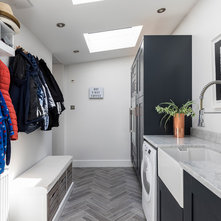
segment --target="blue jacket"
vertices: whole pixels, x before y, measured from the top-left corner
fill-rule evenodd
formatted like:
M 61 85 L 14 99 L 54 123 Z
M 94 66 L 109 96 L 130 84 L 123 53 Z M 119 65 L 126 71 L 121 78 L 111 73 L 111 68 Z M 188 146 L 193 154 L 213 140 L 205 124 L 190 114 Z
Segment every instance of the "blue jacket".
M 5 157 L 7 150 L 8 145 L 10 140 L 10 135 L 11 137 L 14 133 L 12 123 L 9 115 L 9 111 L 7 107 L 1 91 L 0 92 L 0 174 L 4 172 L 5 164 Z
M 10 93 L 11 98 L 16 112 L 18 125 L 18 132 L 25 132 L 29 133 L 40 127 L 38 126 L 40 125 L 30 122 L 30 118 L 36 120 L 36 115 L 32 116 L 33 112 L 29 112 L 30 106 L 31 105 L 36 107 L 36 110 L 39 106 L 39 102 L 37 96 L 37 89 L 34 82 L 33 78 L 30 78 L 30 72 L 32 72 L 33 68 L 32 64 L 26 54 L 20 49 L 17 49 L 15 55 L 15 57 L 11 57 L 10 60 L 9 68 L 11 76 Z M 32 93 L 30 93 L 30 88 L 33 87 Z M 38 117 L 40 118 L 41 112 Z

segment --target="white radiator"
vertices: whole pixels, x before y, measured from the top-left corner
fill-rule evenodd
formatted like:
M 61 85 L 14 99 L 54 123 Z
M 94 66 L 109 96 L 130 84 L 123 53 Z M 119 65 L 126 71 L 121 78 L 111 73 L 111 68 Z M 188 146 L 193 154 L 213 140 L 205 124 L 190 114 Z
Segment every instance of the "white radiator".
M 9 178 L 8 172 L 7 170 L 2 174 L 0 176 L 0 221 L 6 221 L 8 220 L 9 204 L 8 192 Z

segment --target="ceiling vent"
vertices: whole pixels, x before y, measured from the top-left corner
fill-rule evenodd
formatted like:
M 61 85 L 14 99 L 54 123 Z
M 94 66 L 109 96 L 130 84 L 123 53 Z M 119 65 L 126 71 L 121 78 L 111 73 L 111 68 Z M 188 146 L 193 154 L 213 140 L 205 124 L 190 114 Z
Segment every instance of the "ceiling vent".
M 24 9 L 33 7 L 33 5 L 30 0 L 8 0 L 10 1 L 10 5 L 15 7 L 17 9 Z

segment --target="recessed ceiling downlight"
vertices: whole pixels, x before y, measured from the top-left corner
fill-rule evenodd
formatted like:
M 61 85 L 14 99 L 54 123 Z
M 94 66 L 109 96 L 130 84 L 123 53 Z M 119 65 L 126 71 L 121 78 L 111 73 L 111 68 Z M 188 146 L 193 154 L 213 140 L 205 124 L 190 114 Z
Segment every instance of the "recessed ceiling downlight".
M 65 27 L 65 24 L 64 23 L 58 23 L 55 25 L 59 28 L 61 28 Z
M 161 8 L 156 11 L 159 13 L 164 13 L 166 10 L 166 8 Z
M 72 0 L 72 2 L 74 5 L 78 5 L 83 4 L 96 2 L 103 1 L 105 0 Z
M 89 33 L 84 33 L 84 37 L 90 52 L 91 53 L 106 51 L 114 50 L 119 49 L 135 47 L 143 27 L 142 25 L 140 26 L 136 26 L 129 28 L 114 30 L 103 32 L 87 34 Z

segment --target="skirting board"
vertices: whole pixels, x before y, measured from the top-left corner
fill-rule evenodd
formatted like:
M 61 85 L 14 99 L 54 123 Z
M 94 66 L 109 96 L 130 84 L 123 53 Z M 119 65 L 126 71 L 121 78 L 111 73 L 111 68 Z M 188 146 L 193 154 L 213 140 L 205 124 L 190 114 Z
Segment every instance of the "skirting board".
M 67 192 L 58 209 L 52 221 L 58 221 L 61 215 L 66 202 L 68 199 L 72 191 L 74 185 L 73 181 Z
M 132 164 L 130 160 L 73 160 L 73 167 L 132 167 Z

